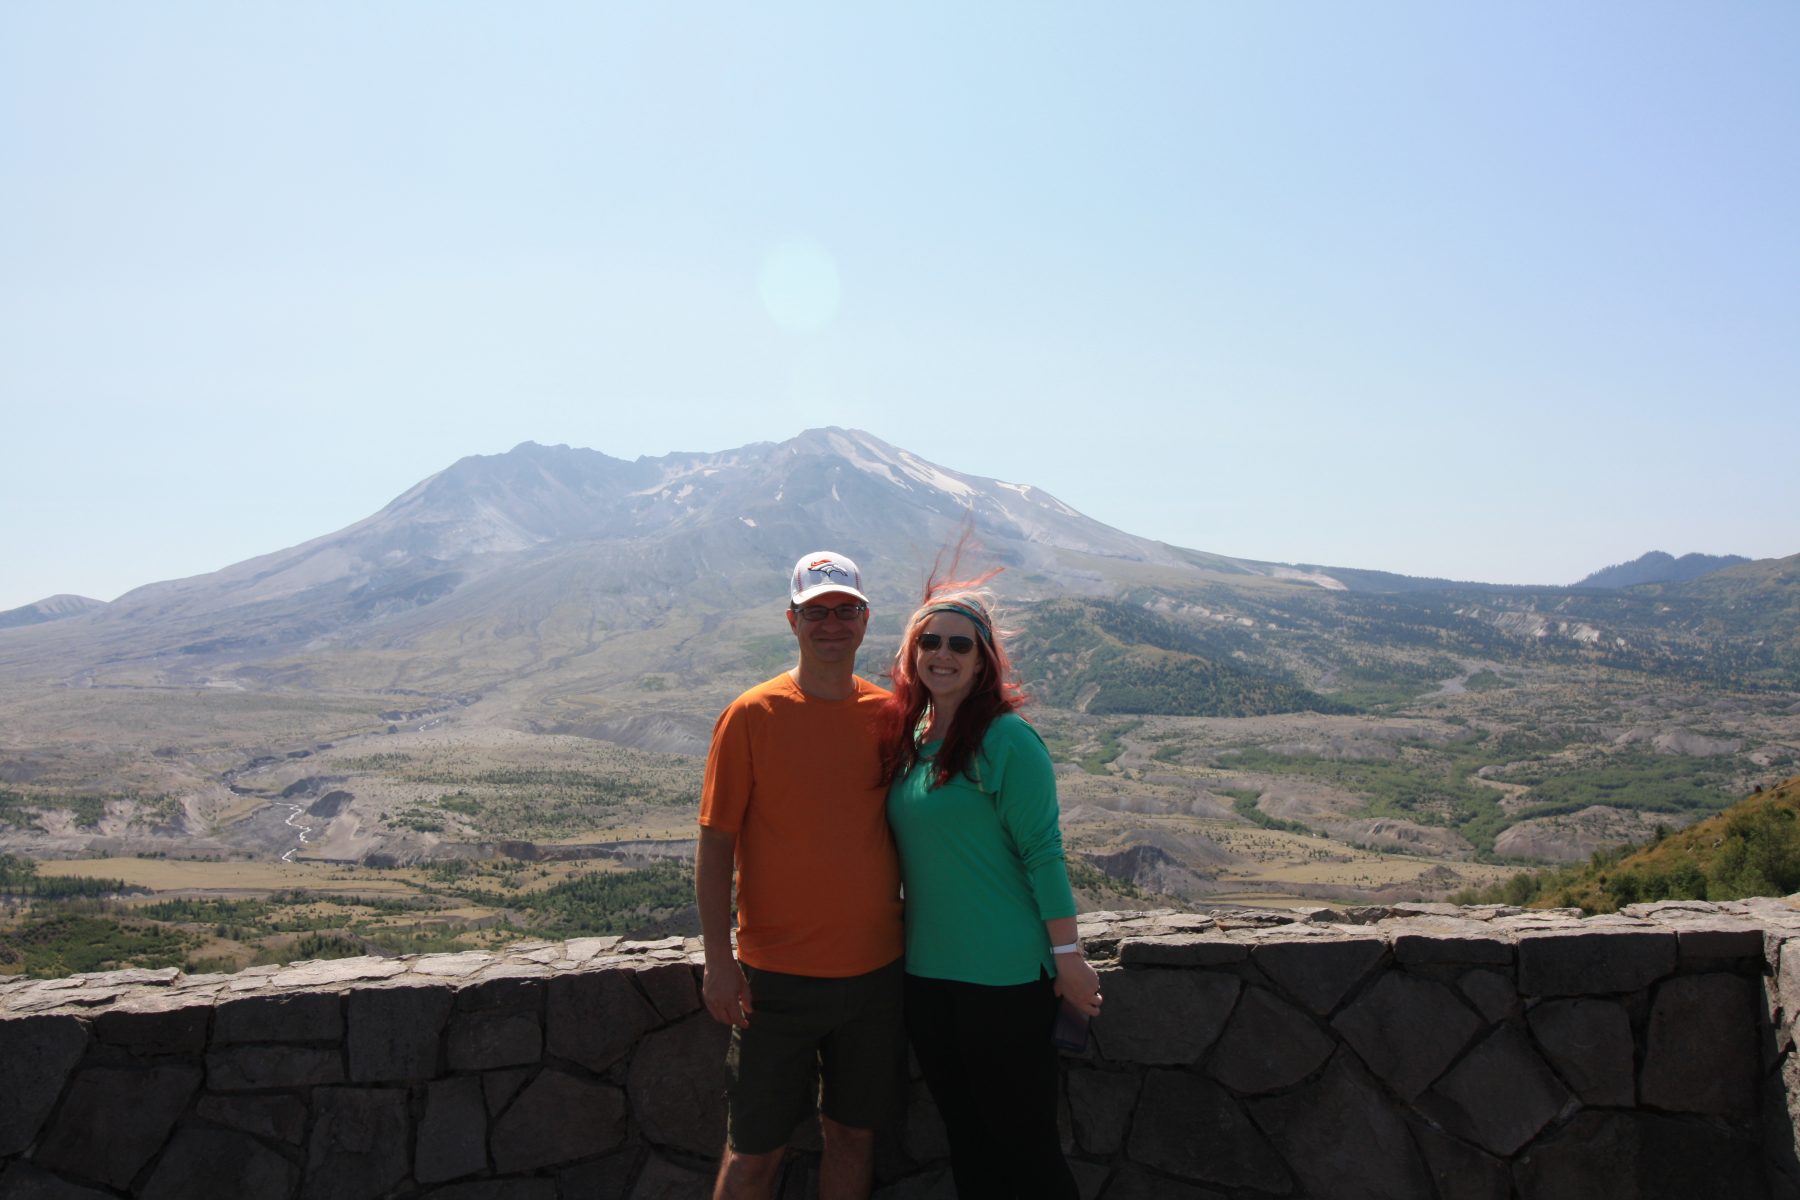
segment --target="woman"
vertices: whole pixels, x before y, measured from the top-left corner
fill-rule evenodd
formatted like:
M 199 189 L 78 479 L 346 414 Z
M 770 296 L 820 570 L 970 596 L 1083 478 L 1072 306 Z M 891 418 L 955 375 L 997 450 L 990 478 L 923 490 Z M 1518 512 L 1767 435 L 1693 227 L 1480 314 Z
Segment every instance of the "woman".
M 889 785 L 888 814 L 901 856 L 906 912 L 906 1020 L 909 1038 L 946 1126 L 958 1195 L 964 1200 L 992 1197 L 1074 1197 L 1077 1188 L 1061 1152 L 1056 1125 L 1058 1057 L 1050 1039 L 1059 997 L 1089 1018 L 1101 1009 L 1098 977 L 1079 950 L 1074 903 L 1063 860 L 1053 768 L 1039 735 L 1015 712 L 1023 699 L 993 624 L 991 595 L 979 587 L 993 572 L 968 584 L 927 584 L 926 602 L 909 622 L 892 674 L 893 692 L 884 709 L 883 771 Z

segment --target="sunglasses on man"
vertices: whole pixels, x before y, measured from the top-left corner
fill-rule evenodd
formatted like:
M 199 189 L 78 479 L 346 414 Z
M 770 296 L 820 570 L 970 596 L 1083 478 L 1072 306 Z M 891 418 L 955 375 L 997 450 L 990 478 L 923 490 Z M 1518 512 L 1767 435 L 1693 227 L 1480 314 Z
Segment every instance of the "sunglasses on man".
M 835 606 L 811 605 L 795 608 L 801 619 L 810 622 L 820 622 L 833 615 L 842 621 L 853 621 L 868 610 L 866 604 L 844 603 Z

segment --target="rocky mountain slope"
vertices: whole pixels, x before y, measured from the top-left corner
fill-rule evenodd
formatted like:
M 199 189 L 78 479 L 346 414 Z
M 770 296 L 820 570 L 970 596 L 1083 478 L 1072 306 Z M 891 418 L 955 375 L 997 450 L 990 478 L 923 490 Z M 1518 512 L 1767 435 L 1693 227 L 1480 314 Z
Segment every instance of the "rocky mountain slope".
M 507 454 L 465 458 L 349 528 L 212 573 L 139 588 L 77 620 L 59 622 L 58 638 L 0 638 L 0 672 L 158 660 L 176 682 L 234 663 L 263 663 L 297 653 L 349 648 L 424 650 L 435 632 L 505 614 L 512 631 L 530 640 L 534 627 L 563 618 L 599 628 L 651 623 L 672 605 L 728 612 L 781 601 L 780 580 L 798 552 L 827 545 L 865 561 L 876 597 L 899 604 L 911 596 L 932 556 L 970 520 L 986 554 L 1041 594 L 1114 590 L 1118 577 L 1144 573 L 1192 578 L 1275 575 L 1278 568 L 1168 547 L 1094 522 L 1038 488 L 950 471 L 860 432 L 822 428 L 781 443 L 625 462 L 591 450 L 523 444 Z M 516 670 L 520 659 L 503 655 L 498 671 Z M 501 628 L 486 640 L 510 640 Z
M 1651 551 L 1628 563 L 1611 565 L 1591 574 L 1572 586 L 1579 588 L 1621 588 L 1647 583 L 1677 582 L 1701 577 L 1721 569 L 1752 561 L 1740 555 L 1712 555 L 1689 553 L 1677 558 L 1661 551 Z
M 105 602 L 73 594 L 58 594 L 30 604 L 0 612 L 0 629 L 39 624 L 95 611 L 106 607 Z

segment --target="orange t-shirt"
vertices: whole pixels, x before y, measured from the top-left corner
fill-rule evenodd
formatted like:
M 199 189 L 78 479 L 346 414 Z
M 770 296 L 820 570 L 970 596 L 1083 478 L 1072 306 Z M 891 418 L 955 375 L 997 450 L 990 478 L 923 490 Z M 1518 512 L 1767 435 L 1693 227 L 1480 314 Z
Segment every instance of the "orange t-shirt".
M 838 702 L 809 696 L 785 673 L 738 696 L 717 720 L 706 765 L 699 818 L 701 826 L 736 834 L 738 953 L 741 960 L 760 969 L 820 977 L 845 977 L 873 971 L 901 957 L 904 947 L 898 859 L 885 814 L 886 787 L 880 782 L 876 718 L 887 692 L 857 677 L 855 694 Z

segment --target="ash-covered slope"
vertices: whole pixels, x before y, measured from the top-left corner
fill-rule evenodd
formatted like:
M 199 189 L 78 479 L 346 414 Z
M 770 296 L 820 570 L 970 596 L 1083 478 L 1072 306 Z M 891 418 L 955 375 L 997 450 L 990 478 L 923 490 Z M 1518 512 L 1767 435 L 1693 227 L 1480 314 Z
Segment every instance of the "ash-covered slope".
M 59 594 L 0 613 L 0 629 L 40 624 L 85 614 L 105 607 L 105 602 L 72 594 Z
M 319 648 L 414 650 L 433 639 L 469 641 L 452 630 L 468 624 L 487 642 L 530 638 L 546 623 L 615 625 L 650 621 L 673 601 L 717 612 L 781 602 L 780 580 L 796 554 L 826 545 L 865 560 L 875 594 L 895 603 L 909 599 L 935 552 L 972 520 L 985 559 L 1015 568 L 1015 580 L 1045 593 L 1113 591 L 1120 570 L 1193 578 L 1270 573 L 1266 568 L 1137 538 L 1086 517 L 1039 488 L 951 471 L 859 431 L 830 428 L 714 454 L 677 454 L 628 462 L 591 450 L 526 443 L 505 454 L 464 458 L 349 528 L 212 573 L 138 588 L 93 614 L 61 620 L 57 638 L 0 635 L 0 667 L 54 658 L 63 664 L 169 659 L 164 670 L 263 660 Z M 490 669 L 507 670 L 521 660 L 503 653 Z

